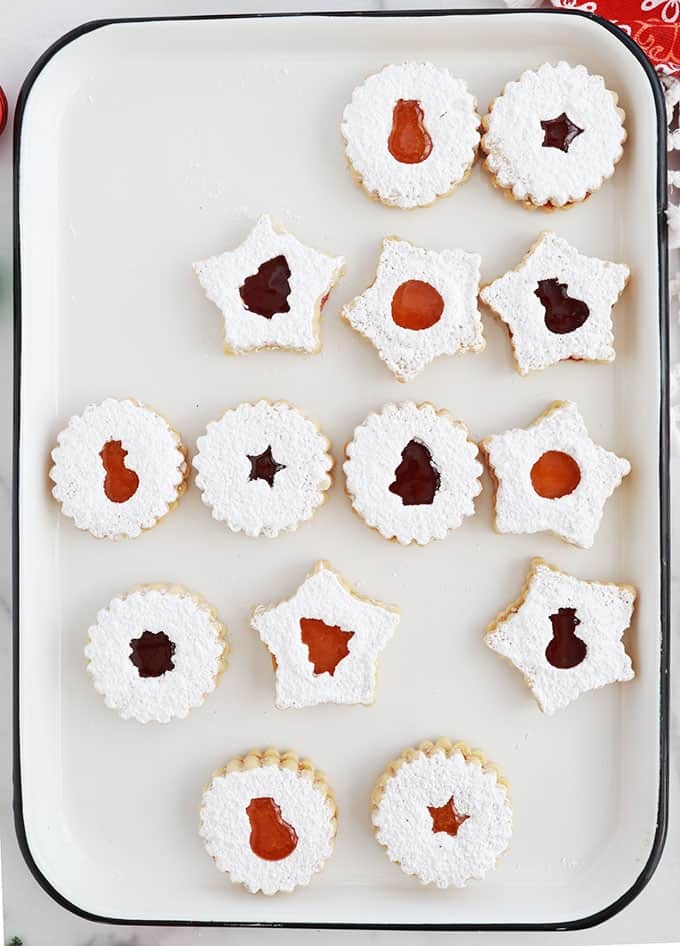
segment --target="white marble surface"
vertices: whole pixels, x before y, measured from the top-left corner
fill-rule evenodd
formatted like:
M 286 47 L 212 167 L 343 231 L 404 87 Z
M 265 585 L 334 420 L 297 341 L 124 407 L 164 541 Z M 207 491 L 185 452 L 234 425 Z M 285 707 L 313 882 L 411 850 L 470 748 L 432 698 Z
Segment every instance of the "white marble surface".
M 84 921 L 60 908 L 39 888 L 23 862 L 15 840 L 11 810 L 11 653 L 9 555 L 11 439 L 11 295 L 12 291 L 11 170 L 11 134 L 7 132 L 0 139 L 0 349 L 2 356 L 0 375 L 0 526 L 3 542 L 0 552 L 0 688 L 3 709 L 0 715 L 0 835 L 2 850 L 6 938 L 20 936 L 26 946 L 190 946 L 221 943 L 244 944 L 258 943 L 297 944 L 301 941 L 331 943 L 346 940 L 353 934 L 265 930 L 222 930 L 109 928 Z M 12 107 L 26 71 L 44 49 L 64 32 L 84 21 L 100 17 L 218 13 L 252 9 L 265 10 L 285 9 L 277 0 L 261 0 L 254 4 L 233 5 L 207 0 L 57 0 L 8 0 L 0 6 L 0 79 Z M 680 700 L 673 701 L 671 728 L 671 808 L 670 829 L 664 857 L 648 888 L 624 912 L 595 930 L 562 935 L 571 942 L 594 944 L 669 942 L 680 940 L 680 813 Z M 331 2 L 298 0 L 285 6 L 302 10 L 370 8 L 380 7 L 381 3 Z M 407 946 L 441 941 L 441 934 L 401 933 L 400 942 Z M 479 934 L 474 941 L 481 946 L 525 936 L 521 934 Z M 458 2 L 438 3 L 433 0 L 428 7 L 494 7 L 495 2 Z M 672 348 L 675 359 L 680 357 L 680 327 L 676 310 L 674 317 Z M 680 508 L 677 504 L 674 513 L 674 553 L 679 562 Z M 409 9 L 419 5 L 416 1 L 385 0 L 385 7 Z M 388 933 L 359 934 L 365 942 L 387 943 Z M 680 436 L 675 438 L 674 483 L 678 480 Z M 531 941 L 538 944 L 551 938 L 551 934 L 536 934 Z M 673 588 L 677 592 L 680 566 L 674 569 Z M 675 670 L 680 671 L 680 652 L 676 647 Z

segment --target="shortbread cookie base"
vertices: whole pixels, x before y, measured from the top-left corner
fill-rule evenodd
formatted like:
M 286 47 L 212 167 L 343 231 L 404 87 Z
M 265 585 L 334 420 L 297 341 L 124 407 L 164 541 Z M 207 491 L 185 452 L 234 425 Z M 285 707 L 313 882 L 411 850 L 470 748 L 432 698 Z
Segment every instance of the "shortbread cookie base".
M 181 453 L 184 459 L 177 467 L 183 477 L 176 487 L 176 499 L 166 504 L 166 511 L 156 518 L 151 525 L 140 525 L 140 531 L 135 535 L 130 535 L 123 533 L 112 535 L 96 532 L 89 528 L 78 524 L 73 517 L 64 511 L 63 501 L 55 496 L 63 514 L 72 519 L 77 528 L 87 532 L 96 538 L 117 541 L 127 538 L 135 538 L 139 535 L 154 528 L 167 517 L 168 513 L 175 509 L 181 497 L 187 489 L 191 468 L 188 449 L 182 441 L 180 433 L 172 426 L 166 417 L 152 406 L 142 402 L 132 396 L 121 399 L 154 413 L 166 423 L 169 432 L 174 438 L 177 450 Z M 53 472 L 55 468 L 54 452 L 60 445 L 58 439 L 50 451 L 50 458 L 48 472 L 48 481 L 55 483 Z M 50 490 L 54 496 L 54 486 Z
M 544 567 L 558 574 L 572 577 L 569 573 L 556 567 L 540 556 L 536 556 L 531 559 L 529 571 L 525 578 L 518 596 L 505 607 L 486 628 L 483 635 L 485 643 L 507 619 L 519 610 L 526 600 L 534 577 L 539 567 Z M 524 683 L 541 711 L 545 711 L 532 687 L 528 678 L 507 655 L 494 651 L 509 667 L 521 674 Z M 588 583 L 607 586 L 628 591 L 632 596 L 635 603 L 638 593 L 636 587 L 628 583 L 596 580 Z
M 420 883 L 426 883 L 413 872 L 406 871 L 400 861 L 392 858 L 385 844 L 378 839 L 379 829 L 374 819 L 388 784 L 402 766 L 412 762 L 422 754 L 430 758 L 441 751 L 449 758 L 460 753 L 466 762 L 478 764 L 483 771 L 494 775 L 498 785 L 505 789 L 507 806 L 511 809 L 510 788 L 509 782 L 495 763 L 489 761 L 484 753 L 479 749 L 474 749 L 462 741 L 453 742 L 444 736 L 434 741 L 426 740 L 413 747 L 407 748 L 396 758 L 390 762 L 374 786 L 370 800 L 372 821 L 374 834 L 381 846 L 385 847 L 388 858 L 405 872 L 417 877 Z M 505 851 L 500 851 L 496 858 L 496 863 L 500 855 Z
M 191 710 L 199 707 L 216 687 L 222 675 L 227 668 L 230 649 L 227 626 L 219 619 L 217 610 L 200 595 L 179 584 L 157 582 L 141 584 L 133 587 L 128 592 L 113 599 L 123 602 L 132 595 L 156 591 L 190 599 L 194 602 L 199 610 L 207 614 L 209 622 L 222 645 L 222 653 L 216 670 L 212 679 L 213 686 L 204 692 L 198 700 L 194 701 L 183 715 L 154 715 L 150 713 L 144 719 L 131 712 L 126 712 L 124 708 L 111 702 L 109 695 L 103 687 L 99 686 L 92 672 L 92 661 L 88 658 L 85 666 L 92 677 L 94 688 L 105 700 L 107 706 L 115 710 L 122 719 L 133 719 L 144 724 L 151 722 L 167 723 L 176 718 L 185 718 Z M 88 647 L 92 645 L 92 638 L 88 635 L 86 647 L 86 658 Z M 110 602 L 104 610 L 109 608 L 112 602 Z
M 304 887 L 308 885 L 313 875 L 322 869 L 326 861 L 332 852 L 337 831 L 337 807 L 334 794 L 328 783 L 324 772 L 316 768 L 308 758 L 301 758 L 293 751 L 280 751 L 272 747 L 264 749 L 252 749 L 243 755 L 234 757 L 224 766 L 214 771 L 210 780 L 204 787 L 203 796 L 210 790 L 215 779 L 232 773 L 274 766 L 298 775 L 318 791 L 329 808 L 331 826 L 330 849 L 324 858 L 315 865 L 306 881 L 293 883 L 289 886 L 266 889 L 248 884 L 245 878 L 239 877 L 221 865 L 219 855 L 210 851 L 204 823 L 205 809 L 205 796 L 202 800 L 200 811 L 199 832 L 216 866 L 227 873 L 232 883 L 241 884 L 250 892 L 271 895 L 280 892 L 289 892 L 300 886 Z
M 510 327 L 504 320 L 499 312 L 489 303 L 483 300 L 481 294 L 483 290 L 511 271 L 519 271 L 539 245 L 547 231 L 541 231 L 522 258 L 511 270 L 507 270 L 480 286 L 480 301 L 494 317 L 498 321 L 503 325 L 508 334 L 513 354 L 513 362 L 516 372 L 525 378 L 530 371 L 522 372 L 517 356 L 513 333 Z M 613 362 L 616 356 L 615 351 L 611 359 L 602 359 L 579 357 L 572 356 L 561 360 L 579 362 L 585 361 L 594 364 L 609 364 Z M 613 302 L 611 308 L 617 304 L 630 281 L 630 270 L 621 290 Z M 531 371 L 543 371 L 555 365 L 547 365 L 539 368 L 531 368 Z M 504 188 L 504 192 L 509 199 L 515 199 Z M 537 209 L 534 205 L 530 205 L 532 209 Z

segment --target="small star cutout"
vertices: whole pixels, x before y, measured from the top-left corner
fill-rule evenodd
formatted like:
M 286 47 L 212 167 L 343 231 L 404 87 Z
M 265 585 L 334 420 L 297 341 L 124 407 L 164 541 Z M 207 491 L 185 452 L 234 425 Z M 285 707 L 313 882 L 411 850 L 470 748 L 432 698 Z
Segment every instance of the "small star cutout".
M 322 703 L 369 704 L 374 698 L 377 659 L 399 622 L 399 613 L 395 608 L 356 594 L 328 563 L 320 561 L 290 599 L 269 607 L 259 606 L 254 609 L 251 623 L 274 657 L 276 676 L 276 707 L 283 708 L 310 706 Z
M 434 806 L 428 806 L 428 810 L 432 820 L 432 829 L 433 833 L 438 833 L 443 832 L 453 837 L 455 837 L 463 823 L 469 818 L 469 815 L 462 815 L 458 813 L 455 807 L 453 795 L 443 806 L 438 807 Z
M 582 580 L 567 574 L 540 559 L 534 559 L 521 597 L 501 612 L 498 619 L 489 626 L 485 639 L 490 648 L 511 662 L 523 675 L 542 711 L 549 715 L 566 706 L 583 693 L 616 682 L 626 681 L 635 677 L 631 662 L 622 642 L 622 635 L 630 624 L 636 596 L 635 589 L 630 586 Z M 553 663 L 550 658 L 551 648 L 560 633 L 553 619 L 561 613 L 573 617 L 574 630 L 581 645 L 580 659 Z
M 264 452 L 258 455 L 247 455 L 251 465 L 251 469 L 249 477 L 249 481 L 259 480 L 263 480 L 267 482 L 270 487 L 273 487 L 276 474 L 285 469 L 285 465 L 279 463 L 273 458 L 271 444 Z
M 481 289 L 480 297 L 507 326 L 519 372 L 524 375 L 568 359 L 611 362 L 615 357 L 612 318 L 612 309 L 625 287 L 630 273 L 628 266 L 583 255 L 566 241 L 554 233 L 545 231 L 516 268 Z
M 479 281 L 480 256 L 459 250 L 430 251 L 392 237 L 384 240 L 375 280 L 371 286 L 342 309 L 341 315 L 355 330 L 364 336 L 375 346 L 381 359 L 400 381 L 407 381 L 415 377 L 436 357 L 466 351 L 482 351 L 485 346 L 477 300 Z
M 240 353 L 267 348 L 277 348 L 314 353 L 320 349 L 320 311 L 329 293 L 343 272 L 344 258 L 328 256 L 301 243 L 295 236 L 274 225 L 269 215 L 264 214 L 258 220 L 244 242 L 235 249 L 196 263 L 193 268 L 207 296 L 222 312 L 224 319 L 225 352 Z
M 554 533 L 566 541 L 584 548 L 591 548 L 602 518 L 605 503 L 630 469 L 630 463 L 596 444 L 591 439 L 576 405 L 572 402 L 555 402 L 526 429 L 514 429 L 488 438 L 481 442 L 498 485 L 496 493 L 496 529 L 502 533 L 525 534 L 547 531 Z
M 576 125 L 568 117 L 564 112 L 555 119 L 541 121 L 541 126 L 544 132 L 544 139 L 542 146 L 548 148 L 555 148 L 567 153 L 572 143 L 577 137 L 583 133 L 583 129 Z

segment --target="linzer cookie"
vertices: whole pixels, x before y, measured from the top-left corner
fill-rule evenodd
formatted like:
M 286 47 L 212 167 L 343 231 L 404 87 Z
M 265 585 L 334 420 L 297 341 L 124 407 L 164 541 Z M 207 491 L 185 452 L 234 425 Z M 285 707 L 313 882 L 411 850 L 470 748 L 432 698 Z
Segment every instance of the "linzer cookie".
M 481 751 L 470 749 L 465 743 L 439 739 L 434 743 L 425 740 L 416 748 L 407 749 L 389 765 L 375 786 L 372 797 L 372 820 L 378 842 L 385 847 L 388 858 L 400 866 L 404 873 L 415 876 L 423 884 L 435 884 L 438 888 L 463 887 L 471 880 L 481 879 L 495 867 L 497 859 L 508 847 L 512 832 L 512 814 L 508 785 L 495 765 L 489 762 Z
M 351 101 L 345 109 L 341 128 L 346 144 L 346 155 L 354 177 L 371 196 L 390 206 L 409 208 L 429 205 L 439 197 L 450 193 L 469 176 L 478 149 L 480 118 L 476 110 L 476 102 L 462 79 L 454 77 L 448 70 L 429 63 L 406 62 L 398 65 L 389 65 L 354 90 Z
M 202 493 L 203 502 L 211 508 L 213 518 L 226 523 L 233 532 L 244 532 L 250 536 L 276 537 L 283 531 L 293 530 L 310 518 L 324 501 L 331 482 L 330 471 L 334 463 L 329 453 L 330 443 L 316 425 L 289 403 L 262 400 L 256 403 L 245 403 L 225 412 L 220 419 L 209 424 L 205 435 L 198 439 L 194 465 L 197 471 L 196 483 Z
M 497 186 L 528 208 L 540 207 L 546 210 L 564 207 L 583 200 L 599 188 L 612 175 L 621 156 L 626 135 L 623 110 L 617 106 L 618 96 L 606 88 L 603 77 L 589 74 L 584 66 L 560 62 L 556 65 L 545 63 L 537 69 L 524 72 L 518 80 L 508 83 L 500 96 L 493 101 L 483 121 L 484 133 L 481 144 L 487 155 L 485 165 L 494 177 Z
M 550 232 L 544 232 L 518 266 L 482 289 L 480 296 L 507 326 L 519 373 L 524 375 L 566 359 L 611 362 L 615 359 L 612 308 L 623 291 L 629 276 L 629 267 L 581 254 L 565 240 Z
M 549 715 L 566 706 L 583 693 L 615 682 L 631 680 L 634 676 L 631 661 L 622 644 L 622 635 L 630 624 L 636 596 L 636 590 L 630 585 L 580 580 L 537 558 L 533 561 L 520 597 L 512 603 L 489 625 L 485 639 L 488 646 L 513 664 L 523 675 L 542 711 Z
M 554 403 L 525 429 L 513 429 L 483 440 L 480 445 L 485 454 L 496 485 L 496 530 L 502 533 L 528 534 L 550 530 L 569 543 L 585 548 L 591 548 L 602 518 L 605 502 L 631 469 L 629 462 L 592 442 L 576 404 L 568 401 Z
M 390 639 L 399 621 L 398 609 L 357 594 L 327 562 L 320 561 L 291 598 L 276 605 L 255 607 L 251 623 L 271 652 L 276 671 L 276 704 L 278 708 L 303 707 L 321 703 L 370 704 L 374 701 L 377 657 Z
M 179 586 L 155 584 L 142 586 L 123 596 L 117 597 L 98 613 L 96 622 L 88 631 L 89 640 L 85 649 L 89 671 L 96 690 L 103 695 L 106 705 L 117 711 L 123 719 L 134 719 L 142 723 L 153 721 L 166 723 L 175 718 L 185 718 L 191 709 L 202 704 L 226 666 L 228 649 L 225 626 L 218 620 L 216 611 L 197 595 Z
M 485 345 L 477 302 L 481 257 L 459 250 L 432 251 L 420 248 L 393 236 L 384 240 L 375 281 L 367 290 L 342 309 L 341 314 L 353 328 L 372 342 L 381 358 L 399 381 L 407 381 L 415 377 L 437 356 L 465 351 L 481 351 Z
M 477 459 L 478 447 L 468 439 L 467 427 L 444 410 L 438 410 L 430 404 L 403 403 L 386 405 L 380 413 L 372 413 L 354 432 L 353 440 L 346 447 L 347 460 L 344 465 L 347 492 L 357 513 L 383 536 L 407 545 L 414 541 L 423 546 L 433 539 L 442 539 L 474 512 L 474 498 L 481 491 L 480 476 L 483 468 Z
M 177 432 L 155 411 L 132 399 L 120 400 L 108 399 L 98 405 L 89 405 L 81 415 L 71 417 L 67 427 L 59 433 L 52 455 L 53 465 L 49 474 L 54 484 L 52 492 L 61 505 L 63 513 L 74 521 L 78 528 L 88 531 L 96 537 L 113 539 L 138 536 L 143 530 L 152 528 L 174 506 L 185 489 L 189 468 L 184 447 Z
M 208 852 L 219 870 L 227 872 L 232 882 L 241 884 L 253 893 L 261 892 L 269 895 L 307 885 L 332 853 L 337 827 L 337 812 L 333 794 L 322 772 L 315 769 L 309 760 L 299 759 L 295 753 L 268 749 L 252 750 L 244 756 L 232 758 L 225 767 L 214 774 L 202 797 L 200 816 L 200 832 Z
M 224 319 L 225 352 L 237 354 L 269 348 L 277 348 L 312 353 L 320 350 L 320 316 L 331 290 L 344 271 L 344 258 L 328 256 L 304 245 L 290 233 L 274 225 L 267 214 L 260 217 L 245 241 L 236 249 L 194 264 L 194 270 L 207 296 L 222 312 Z

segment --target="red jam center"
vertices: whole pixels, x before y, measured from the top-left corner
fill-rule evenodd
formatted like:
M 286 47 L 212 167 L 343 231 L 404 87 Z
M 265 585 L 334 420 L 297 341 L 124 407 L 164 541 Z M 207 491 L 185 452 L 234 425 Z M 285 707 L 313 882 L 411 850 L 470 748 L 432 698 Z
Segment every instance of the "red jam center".
M 391 308 L 392 319 L 400 327 L 415 331 L 430 328 L 440 320 L 444 307 L 444 302 L 439 292 L 427 282 L 416 280 L 408 280 L 400 285 L 395 292 L 392 299 Z
M 581 623 L 574 608 L 559 608 L 557 613 L 550 615 L 553 632 L 553 637 L 546 649 L 545 654 L 546 658 L 551 665 L 558 669 L 570 669 L 576 667 L 585 659 L 587 652 L 587 646 L 583 640 L 576 635 L 576 629 Z
M 250 311 L 265 318 L 270 319 L 276 314 L 289 312 L 290 308 L 288 301 L 291 290 L 289 281 L 291 273 L 285 256 L 280 255 L 261 264 L 256 273 L 247 277 L 239 291 L 244 306 Z
M 288 857 L 296 848 L 298 841 L 298 837 L 294 828 L 283 819 L 280 808 L 272 797 L 257 797 L 251 799 L 246 811 L 250 822 L 251 830 L 249 841 L 251 849 L 256 856 L 267 861 L 277 861 Z
M 443 806 L 438 807 L 432 806 L 428 806 L 428 810 L 432 820 L 432 832 L 435 833 L 443 832 L 455 837 L 463 823 L 469 818 L 469 815 L 459 814 L 455 807 L 453 795 Z
M 165 673 L 174 669 L 173 657 L 175 652 L 175 645 L 164 632 L 155 633 L 145 630 L 139 638 L 130 640 L 131 653 L 129 659 L 137 669 L 141 678 L 153 678 L 160 677 Z
M 544 140 L 541 147 L 558 149 L 566 153 L 569 151 L 570 146 L 576 137 L 583 133 L 583 129 L 576 125 L 568 118 L 567 114 L 563 112 L 559 116 L 554 119 L 541 121 L 541 126 L 544 132 Z
M 393 112 L 392 126 L 388 141 L 388 150 L 399 163 L 414 164 L 420 163 L 428 158 L 432 150 L 432 141 L 424 125 L 424 113 L 419 101 L 399 99 L 394 107 Z
M 136 473 L 125 466 L 125 458 L 128 452 L 122 448 L 122 442 L 118 440 L 111 440 L 105 444 L 99 454 L 103 464 L 106 474 L 104 481 L 104 493 L 110 501 L 116 503 L 123 503 L 129 500 L 137 491 L 139 484 L 139 479 Z
M 560 283 L 556 278 L 540 280 L 534 294 L 538 297 L 545 310 L 545 324 L 548 330 L 556 334 L 568 334 L 582 326 L 588 318 L 590 313 L 588 306 L 581 300 L 569 296 L 566 283 Z
M 414 439 L 409 442 L 402 451 L 401 462 L 395 470 L 395 480 L 389 487 L 389 491 L 399 496 L 404 506 L 415 505 L 429 505 L 433 503 L 434 497 L 440 485 L 440 474 L 433 462 L 430 450 L 421 442 Z
M 577 488 L 581 479 L 581 471 L 576 461 L 570 455 L 560 451 L 546 451 L 534 464 L 530 473 L 532 485 L 536 493 L 543 498 L 556 499 L 569 495 Z
M 329 626 L 320 619 L 300 618 L 301 639 L 309 651 L 309 660 L 314 665 L 314 674 L 328 673 L 333 676 L 338 665 L 349 653 L 349 643 L 355 632 L 344 631 L 338 626 Z

